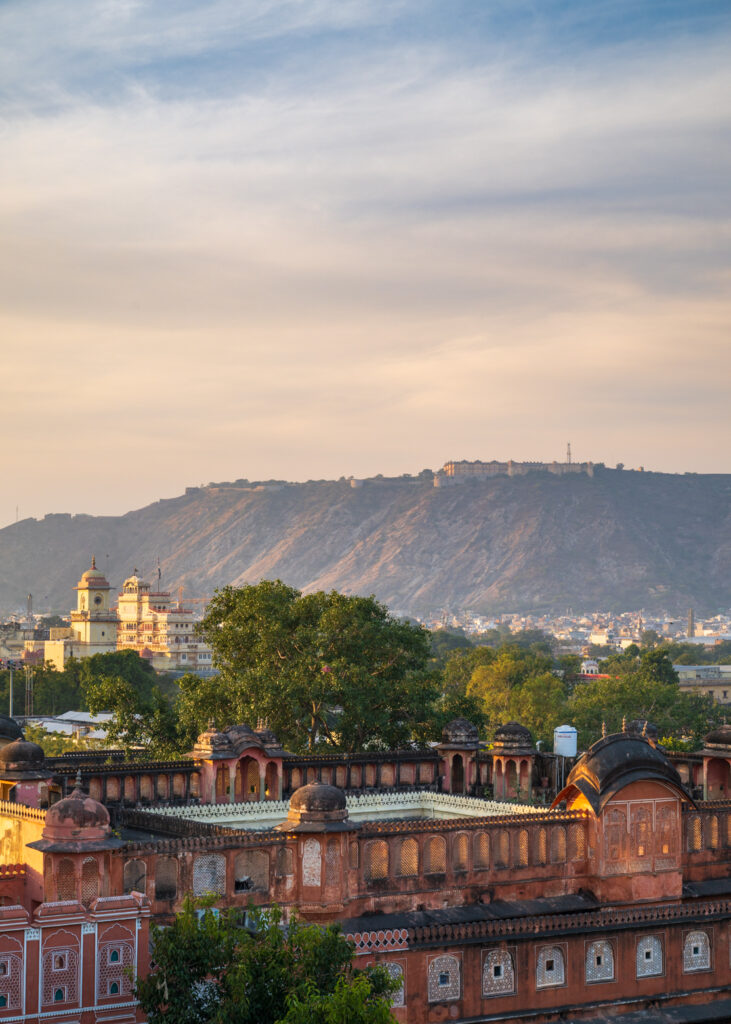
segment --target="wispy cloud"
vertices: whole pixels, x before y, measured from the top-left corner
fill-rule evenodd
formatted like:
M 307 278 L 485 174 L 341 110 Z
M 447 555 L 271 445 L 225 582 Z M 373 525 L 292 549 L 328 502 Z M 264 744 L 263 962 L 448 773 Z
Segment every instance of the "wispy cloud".
M 18 476 L 33 459 L 43 468 L 23 485 L 27 511 L 120 509 L 200 479 L 402 471 L 456 456 L 548 457 L 580 433 L 586 456 L 680 468 L 731 469 L 701 438 L 715 419 L 715 437 L 730 439 L 723 381 L 728 378 L 729 120 L 731 24 L 719 4 L 653 4 L 654 20 L 630 3 L 580 4 L 452 4 L 401 2 L 334 1 L 176 3 L 25 0 L 0 7 L 0 38 L 12 41 L 0 83 L 3 99 L 0 150 L 0 331 L 8 340 L 5 367 L 17 387 L 3 408 L 4 426 L 18 437 L 5 471 Z M 73 462 L 83 442 L 86 463 L 98 453 L 93 485 Z M 139 446 L 148 429 L 150 458 L 139 459 Z

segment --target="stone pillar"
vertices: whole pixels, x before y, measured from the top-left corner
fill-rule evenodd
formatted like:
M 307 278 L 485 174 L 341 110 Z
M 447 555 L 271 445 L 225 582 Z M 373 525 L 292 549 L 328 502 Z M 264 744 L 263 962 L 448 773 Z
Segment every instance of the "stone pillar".
M 265 796 L 266 782 L 265 769 L 263 772 L 261 764 L 260 769 L 259 780 L 260 784 L 259 791 L 259 801 L 264 802 L 266 798 Z

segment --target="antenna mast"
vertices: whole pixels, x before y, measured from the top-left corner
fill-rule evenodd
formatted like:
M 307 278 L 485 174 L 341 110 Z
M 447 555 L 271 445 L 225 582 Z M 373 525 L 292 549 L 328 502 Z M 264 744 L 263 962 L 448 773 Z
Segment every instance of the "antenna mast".
M 572 464 L 571 447 L 571 445 L 569 441 L 567 444 L 567 462 L 570 466 Z

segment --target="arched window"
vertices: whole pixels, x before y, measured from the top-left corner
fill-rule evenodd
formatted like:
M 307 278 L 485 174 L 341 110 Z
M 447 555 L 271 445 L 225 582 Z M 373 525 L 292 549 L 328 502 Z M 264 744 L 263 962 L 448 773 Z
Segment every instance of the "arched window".
M 146 863 L 139 859 L 131 859 L 126 862 L 124 866 L 123 877 L 123 886 L 125 894 L 135 891 L 145 894 L 146 890 L 146 874 L 147 870 Z
M 607 814 L 604 835 L 604 854 L 608 871 L 616 873 L 624 869 L 622 863 L 626 857 L 626 815 L 622 810 L 614 808 Z
M 664 859 L 671 859 L 675 857 L 676 851 L 676 840 L 677 818 L 674 806 L 666 804 L 658 808 L 656 821 L 655 850 L 656 857 Z
M 402 966 L 399 964 L 391 962 L 381 963 L 385 968 L 391 979 L 400 983 L 400 987 L 391 995 L 391 1005 L 395 1007 L 403 1007 L 405 1004 L 405 997 L 404 974 Z
M 426 874 L 444 874 L 446 871 L 446 844 L 445 839 L 441 836 L 433 836 L 427 839 L 425 846 L 425 859 L 424 870 Z
M 287 847 L 281 847 L 277 852 L 275 866 L 275 873 L 276 877 L 285 877 L 294 874 L 293 861 L 293 853 L 291 849 Z
M 514 993 L 515 989 L 514 966 L 511 954 L 504 950 L 492 950 L 486 955 L 483 967 L 482 980 L 482 996 L 490 996 Z
M 305 841 L 303 850 L 302 861 L 302 877 L 303 885 L 308 886 L 320 886 L 321 882 L 321 848 L 318 839 L 311 836 Z
M 502 830 L 498 833 L 497 840 L 497 848 L 495 852 L 495 866 L 501 868 L 507 867 L 509 862 L 510 852 L 510 836 L 508 830 Z
M 652 822 L 650 811 L 644 807 L 639 807 L 632 812 L 632 859 L 641 863 L 650 864 L 651 848 Z
M 74 866 L 73 861 L 69 858 L 62 858 L 58 866 L 57 884 L 58 900 L 63 901 L 72 900 L 76 898 L 76 884 Z
M 707 836 L 707 844 L 709 849 L 717 849 L 719 845 L 719 821 L 718 816 L 712 815 L 708 821 Z
M 636 974 L 637 978 L 663 975 L 663 951 L 660 939 L 655 936 L 646 936 L 638 940 L 636 952 Z
M 691 815 L 687 820 L 687 844 L 688 852 L 699 852 L 702 848 L 702 823 L 699 815 Z
M 403 877 L 413 877 L 418 875 L 419 869 L 419 852 L 417 839 L 412 838 L 407 838 L 401 842 L 399 850 L 398 874 Z
M 612 946 L 609 942 L 601 940 L 591 943 L 587 948 L 585 962 L 585 979 L 587 983 L 614 980 L 614 955 Z
M 177 895 L 177 877 L 178 865 L 177 858 L 164 856 L 159 856 L 155 862 L 155 898 L 159 900 L 174 900 Z
M 453 850 L 454 856 L 454 868 L 458 871 L 465 871 L 468 869 L 469 855 L 469 839 L 467 833 L 460 833 L 455 837 Z
M 234 866 L 234 891 L 238 893 L 247 892 L 269 892 L 269 853 L 265 850 L 241 850 L 235 857 Z
M 201 896 L 208 893 L 223 895 L 226 887 L 226 861 L 224 856 L 220 854 L 199 855 L 195 860 L 193 867 L 193 890 L 194 896 Z
M 119 949 L 111 949 L 109 952 L 109 964 L 120 963 L 120 953 Z
M 537 864 L 544 865 L 547 863 L 547 832 L 545 828 L 540 828 L 537 837 L 537 843 L 536 860 Z
M 119 994 L 119 982 L 114 981 L 109 984 L 109 995 L 115 995 Z
M 529 862 L 529 837 L 527 829 L 520 829 L 518 836 L 517 865 L 519 867 L 527 867 Z
M 449 955 L 435 957 L 428 965 L 428 1001 L 432 1003 L 459 999 L 461 994 L 460 973 L 460 965 L 457 957 Z
M 561 863 L 566 861 L 566 832 L 564 826 L 557 826 L 552 829 L 551 834 L 551 859 L 552 863 Z
M 489 867 L 490 859 L 490 850 L 489 837 L 486 832 L 478 832 L 474 838 L 473 860 L 475 868 L 479 868 L 484 869 Z
M 388 857 L 388 845 L 386 841 L 382 840 L 376 840 L 367 844 L 365 850 L 365 876 L 367 880 L 372 881 L 383 879 L 388 877 L 389 870 Z
M 579 823 L 573 823 L 569 829 L 569 858 L 571 861 L 584 860 L 586 856 L 586 835 L 584 825 Z
M 88 908 L 93 901 L 99 897 L 99 876 L 98 865 L 96 859 L 92 857 L 86 857 L 83 862 L 82 867 L 81 890 L 81 899 L 84 906 Z
M 539 951 L 536 972 L 536 987 L 541 988 L 565 985 L 565 968 L 563 952 L 558 946 L 544 947 Z
M 683 957 L 683 969 L 684 973 L 710 970 L 711 966 L 710 945 L 707 933 L 702 931 L 693 931 L 687 935 L 684 942 Z

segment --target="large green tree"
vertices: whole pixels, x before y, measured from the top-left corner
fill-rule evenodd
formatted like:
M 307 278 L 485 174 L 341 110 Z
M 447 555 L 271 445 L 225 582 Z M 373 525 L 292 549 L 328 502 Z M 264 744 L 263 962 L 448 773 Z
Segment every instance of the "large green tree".
M 150 974 L 136 983 L 136 993 L 149 1024 L 306 1024 L 331 1021 L 341 1024 L 389 1024 L 394 1020 L 390 1012 L 390 996 L 396 987 L 383 969 L 353 970 L 353 947 L 336 926 L 305 925 L 294 916 L 285 926 L 277 906 L 261 912 L 250 910 L 244 926 L 239 909 L 216 914 L 209 910 L 201 912 L 196 904 L 187 899 L 170 928 L 152 927 L 151 950 L 154 967 Z
M 347 751 L 370 747 L 395 748 L 410 740 L 414 724 L 434 700 L 438 689 L 428 667 L 430 649 L 428 632 L 419 626 L 394 619 L 376 599 L 321 592 L 305 595 L 279 581 L 263 581 L 257 585 L 224 588 L 215 595 L 197 632 L 212 647 L 219 678 L 215 693 L 207 687 L 199 726 L 210 716 L 221 726 L 233 721 L 254 721 L 264 716 L 283 742 L 292 746 L 314 748 L 319 741 Z M 188 713 L 196 695 L 189 692 Z

